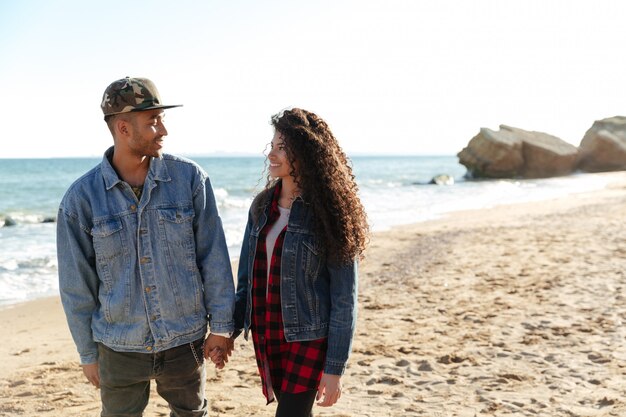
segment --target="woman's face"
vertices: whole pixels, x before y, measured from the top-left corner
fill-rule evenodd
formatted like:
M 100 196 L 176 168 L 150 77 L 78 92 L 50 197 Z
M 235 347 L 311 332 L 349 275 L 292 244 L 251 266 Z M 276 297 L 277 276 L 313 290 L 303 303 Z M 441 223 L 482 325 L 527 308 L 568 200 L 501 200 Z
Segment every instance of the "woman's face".
M 292 167 L 288 159 L 282 135 L 280 132 L 276 131 L 272 139 L 270 146 L 270 151 L 268 155 L 269 165 L 269 172 L 272 177 L 277 178 L 285 178 L 289 177 L 292 170 Z

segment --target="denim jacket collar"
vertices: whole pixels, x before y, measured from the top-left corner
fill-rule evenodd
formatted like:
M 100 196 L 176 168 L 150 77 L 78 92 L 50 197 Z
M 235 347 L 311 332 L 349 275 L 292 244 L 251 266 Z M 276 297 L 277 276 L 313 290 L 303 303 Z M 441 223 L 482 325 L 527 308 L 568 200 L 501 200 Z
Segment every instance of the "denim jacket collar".
M 297 196 L 292 203 L 289 219 L 289 227 L 298 229 L 305 228 L 308 230 L 307 222 L 310 222 L 307 216 L 311 216 L 310 210 L 307 208 L 311 205 L 306 199 L 301 196 Z M 263 219 L 256 219 L 257 227 L 256 225 L 257 230 L 264 226 L 268 217 L 273 195 L 276 188 L 281 186 L 281 181 L 279 180 L 275 185 L 268 189 L 263 201 L 258 202 L 263 205 L 262 213 Z
M 112 158 L 114 148 L 113 146 L 105 151 L 102 162 L 102 173 L 105 183 L 106 189 L 109 190 L 116 186 L 121 180 L 112 165 L 109 158 Z M 157 158 L 151 158 L 148 176 L 152 178 L 156 181 L 169 182 L 171 178 L 162 157 Z

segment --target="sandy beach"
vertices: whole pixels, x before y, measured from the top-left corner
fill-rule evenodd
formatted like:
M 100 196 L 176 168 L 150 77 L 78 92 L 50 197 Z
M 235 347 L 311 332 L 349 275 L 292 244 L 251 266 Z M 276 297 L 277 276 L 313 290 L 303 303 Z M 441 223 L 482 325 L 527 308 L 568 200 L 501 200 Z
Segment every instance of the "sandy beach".
M 626 236 L 626 173 L 605 190 L 578 194 L 554 200 L 454 213 L 444 218 L 374 234 L 360 273 L 359 321 L 351 359 L 343 381 L 344 393 L 336 407 L 314 409 L 317 416 L 418 416 L 451 417 L 498 416 L 626 416 Z M 53 297 L 13 306 L 0 311 L 0 358 L 0 416 L 99 416 L 99 394 L 83 377 L 58 298 Z M 275 405 L 266 406 L 260 388 L 251 343 L 239 338 L 233 358 L 223 371 L 209 367 L 207 390 L 211 416 L 274 416 Z M 168 416 L 169 411 L 154 389 L 145 416 Z

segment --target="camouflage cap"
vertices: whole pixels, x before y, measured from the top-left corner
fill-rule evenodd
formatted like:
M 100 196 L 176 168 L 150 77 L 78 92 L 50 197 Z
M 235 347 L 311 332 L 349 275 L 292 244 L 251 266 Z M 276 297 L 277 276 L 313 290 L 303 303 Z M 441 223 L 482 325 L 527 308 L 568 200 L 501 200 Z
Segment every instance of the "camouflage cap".
M 181 105 L 163 105 L 156 87 L 153 82 L 145 78 L 133 78 L 127 77 L 115 81 L 108 86 L 104 92 L 101 107 L 105 117 L 116 114 L 156 109 L 163 109 L 183 106 Z

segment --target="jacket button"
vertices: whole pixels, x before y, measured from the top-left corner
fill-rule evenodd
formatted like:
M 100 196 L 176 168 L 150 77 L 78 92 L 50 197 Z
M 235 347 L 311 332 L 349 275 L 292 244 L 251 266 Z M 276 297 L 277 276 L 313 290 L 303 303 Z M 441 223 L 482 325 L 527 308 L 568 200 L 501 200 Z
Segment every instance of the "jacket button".
M 148 351 L 152 351 L 152 347 L 151 346 L 147 346 L 146 349 Z
M 135 206 L 134 204 L 130 206 L 130 210 L 134 212 L 136 209 L 136 204 Z
M 145 264 L 149 262 L 150 260 L 150 258 L 148 257 L 143 257 L 140 259 L 140 263 L 143 264 Z
M 146 293 L 148 293 L 152 290 L 151 289 L 150 287 L 146 287 L 145 289 Z

